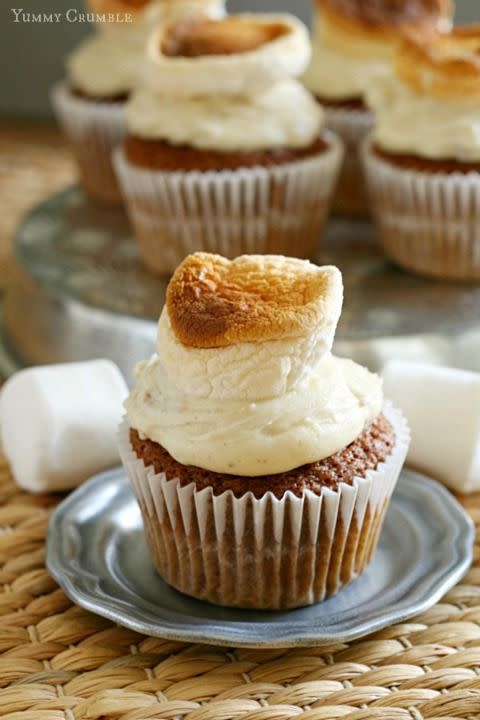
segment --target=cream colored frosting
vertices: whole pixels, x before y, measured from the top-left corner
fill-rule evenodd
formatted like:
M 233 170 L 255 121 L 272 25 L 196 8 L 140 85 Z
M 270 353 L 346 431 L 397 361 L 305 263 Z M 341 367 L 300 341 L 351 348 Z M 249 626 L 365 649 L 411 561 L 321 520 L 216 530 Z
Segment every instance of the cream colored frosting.
M 480 105 L 465 98 L 463 102 L 455 98 L 450 102 L 415 92 L 399 80 L 392 72 L 387 76 L 377 79 L 372 85 L 367 94 L 367 102 L 376 113 L 376 123 L 373 136 L 376 143 L 387 151 L 410 154 L 432 159 L 455 159 L 459 161 L 471 162 L 480 161 Z
M 71 84 L 77 89 L 93 97 L 113 96 L 131 91 L 138 81 L 145 62 L 148 39 L 152 31 L 157 25 L 177 19 L 194 12 L 201 12 L 211 17 L 221 17 L 224 12 L 224 0 L 159 0 L 153 2 L 132 22 L 99 24 L 95 33 L 84 41 L 67 59 L 67 71 Z
M 240 22 L 269 26 L 273 24 L 283 25 L 289 28 L 287 32 L 255 49 L 240 53 L 220 55 L 206 55 L 197 57 L 167 56 L 161 50 L 165 28 L 159 30 L 151 36 L 148 49 L 148 60 L 145 66 L 142 85 L 153 93 L 175 96 L 210 95 L 220 93 L 224 95 L 251 95 L 265 90 L 277 82 L 301 75 L 307 67 L 311 52 L 309 37 L 305 24 L 290 14 L 242 14 L 234 17 Z
M 376 41 L 359 36 L 357 37 L 350 35 L 347 42 L 343 37 L 337 38 L 334 31 L 327 26 L 317 11 L 312 42 L 312 58 L 309 66 L 304 75 L 303 80 L 307 88 L 316 95 L 334 101 L 338 101 L 362 96 L 373 78 L 388 72 L 392 51 L 391 44 L 386 41 Z
M 183 347 L 172 332 L 166 309 L 159 324 L 159 354 L 137 367 L 136 385 L 125 405 L 130 424 L 143 435 L 161 444 L 179 462 L 217 472 L 247 476 L 279 473 L 327 457 L 344 448 L 361 434 L 363 430 L 380 412 L 383 400 L 380 378 L 352 361 L 334 357 L 329 351 L 334 331 L 295 339 L 242 344 L 208 350 Z
M 164 139 L 173 144 L 187 144 L 195 148 L 223 151 L 251 151 L 281 147 L 298 148 L 308 146 L 320 134 L 323 124 L 323 111 L 307 90 L 294 80 L 288 80 L 276 84 L 271 88 L 254 95 L 225 96 L 220 94 L 173 98 L 141 90 L 136 92 L 127 107 L 127 125 L 134 135 L 150 139 Z

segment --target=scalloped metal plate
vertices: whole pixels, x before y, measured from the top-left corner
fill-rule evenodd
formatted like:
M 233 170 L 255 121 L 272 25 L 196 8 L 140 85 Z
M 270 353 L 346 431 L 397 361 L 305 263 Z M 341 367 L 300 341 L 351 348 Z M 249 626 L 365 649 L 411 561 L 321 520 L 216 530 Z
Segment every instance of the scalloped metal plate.
M 423 612 L 439 600 L 466 572 L 472 561 L 474 530 L 470 519 L 453 496 L 438 483 L 408 469 L 404 469 L 390 506 L 376 554 L 366 572 L 336 596 L 322 603 L 298 610 L 271 612 L 222 608 L 184 596 L 164 583 L 153 568 L 144 538 L 140 512 L 123 469 L 117 468 L 94 477 L 65 499 L 52 515 L 48 531 L 47 562 L 49 571 L 71 599 L 84 608 L 141 633 L 182 641 L 230 646 L 265 647 L 312 646 L 352 640 Z

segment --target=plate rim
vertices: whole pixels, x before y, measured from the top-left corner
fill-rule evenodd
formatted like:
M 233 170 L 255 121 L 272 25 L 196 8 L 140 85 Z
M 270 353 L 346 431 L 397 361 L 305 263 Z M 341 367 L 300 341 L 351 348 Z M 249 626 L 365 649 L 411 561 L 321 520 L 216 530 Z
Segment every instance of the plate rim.
M 315 626 L 309 624 L 307 634 L 301 629 L 277 638 L 251 638 L 252 633 L 257 631 L 262 622 L 257 620 L 250 631 L 250 639 L 242 639 L 239 628 L 229 628 L 223 633 L 219 630 L 222 620 L 215 620 L 214 636 L 205 626 L 206 620 L 194 625 L 187 623 L 175 626 L 160 615 L 156 624 L 135 618 L 118 605 L 110 607 L 102 597 L 95 598 L 75 582 L 77 574 L 68 571 L 62 559 L 61 542 L 56 542 L 61 535 L 61 519 L 70 508 L 83 499 L 96 484 L 116 476 L 123 468 L 118 466 L 109 470 L 96 474 L 71 493 L 56 507 L 49 520 L 46 547 L 46 563 L 48 571 L 69 598 L 79 606 L 93 613 L 141 634 L 175 641 L 231 647 L 258 648 L 317 647 L 324 645 L 348 642 L 373 633 L 424 612 L 433 606 L 465 575 L 472 563 L 475 532 L 473 521 L 454 496 L 443 485 L 422 473 L 406 467 L 402 471 L 421 483 L 431 495 L 441 499 L 453 511 L 448 513 L 456 527 L 455 541 L 452 546 L 455 551 L 455 562 L 443 568 L 435 589 L 423 598 L 409 604 L 405 601 L 390 609 L 385 615 L 372 619 L 366 619 L 347 632 L 315 633 Z M 108 599 L 114 602 L 119 600 L 111 594 Z M 237 621 L 237 625 L 241 623 L 246 629 L 248 622 Z M 282 611 L 286 616 L 290 611 Z

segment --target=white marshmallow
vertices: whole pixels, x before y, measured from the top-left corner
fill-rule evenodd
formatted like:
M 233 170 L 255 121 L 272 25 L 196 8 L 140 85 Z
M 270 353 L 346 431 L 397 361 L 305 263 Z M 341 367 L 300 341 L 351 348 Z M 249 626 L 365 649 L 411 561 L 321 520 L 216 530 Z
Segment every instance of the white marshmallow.
M 385 365 L 393 358 L 404 361 L 442 365 L 449 362 L 449 344 L 447 340 L 439 336 L 426 334 L 415 336 L 403 336 L 371 339 L 363 342 L 346 340 L 335 341 L 334 351 L 341 356 L 354 358 L 356 362 L 366 365 L 370 369 L 375 372 L 380 372 Z
M 408 458 L 410 464 L 442 482 L 454 491 L 464 493 L 480 491 L 480 374 L 462 370 L 403 361 L 391 361 L 385 367 L 383 373 L 385 396 L 402 409 L 410 425 L 412 437 Z
M 451 345 L 451 354 L 450 361 L 458 367 L 478 372 L 480 372 L 480 330 L 476 329 L 471 329 L 457 336 L 454 344 Z
M 310 61 L 311 50 L 307 27 L 292 14 L 245 14 L 231 16 L 233 21 L 243 25 L 267 26 L 284 25 L 286 32 L 277 37 L 263 43 L 255 49 L 244 52 L 229 54 L 203 55 L 195 58 L 165 55 L 162 51 L 165 34 L 169 32 L 169 25 L 163 25 L 149 37 L 140 85 L 156 94 L 173 97 L 211 95 L 250 96 L 266 90 L 278 82 L 301 76 Z
M 95 473 L 117 464 L 119 460 L 116 434 L 123 412 L 123 402 L 128 393 L 124 379 L 116 365 L 107 359 L 29 368 L 17 373 L 8 380 L 0 394 L 0 430 L 3 449 L 9 461 L 16 481 L 23 488 L 32 492 L 48 492 L 71 489 Z

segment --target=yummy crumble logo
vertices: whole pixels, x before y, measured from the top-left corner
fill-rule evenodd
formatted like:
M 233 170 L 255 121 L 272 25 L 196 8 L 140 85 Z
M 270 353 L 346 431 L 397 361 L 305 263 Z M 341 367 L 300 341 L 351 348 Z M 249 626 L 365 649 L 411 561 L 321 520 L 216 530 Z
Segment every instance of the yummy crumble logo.
M 12 17 L 14 23 L 33 24 L 31 23 L 44 24 L 58 24 L 64 22 L 73 24 L 80 23 L 131 23 L 134 17 L 128 13 L 103 13 L 81 12 L 74 8 L 71 8 L 64 12 L 34 12 L 26 11 L 22 8 L 11 8 Z

